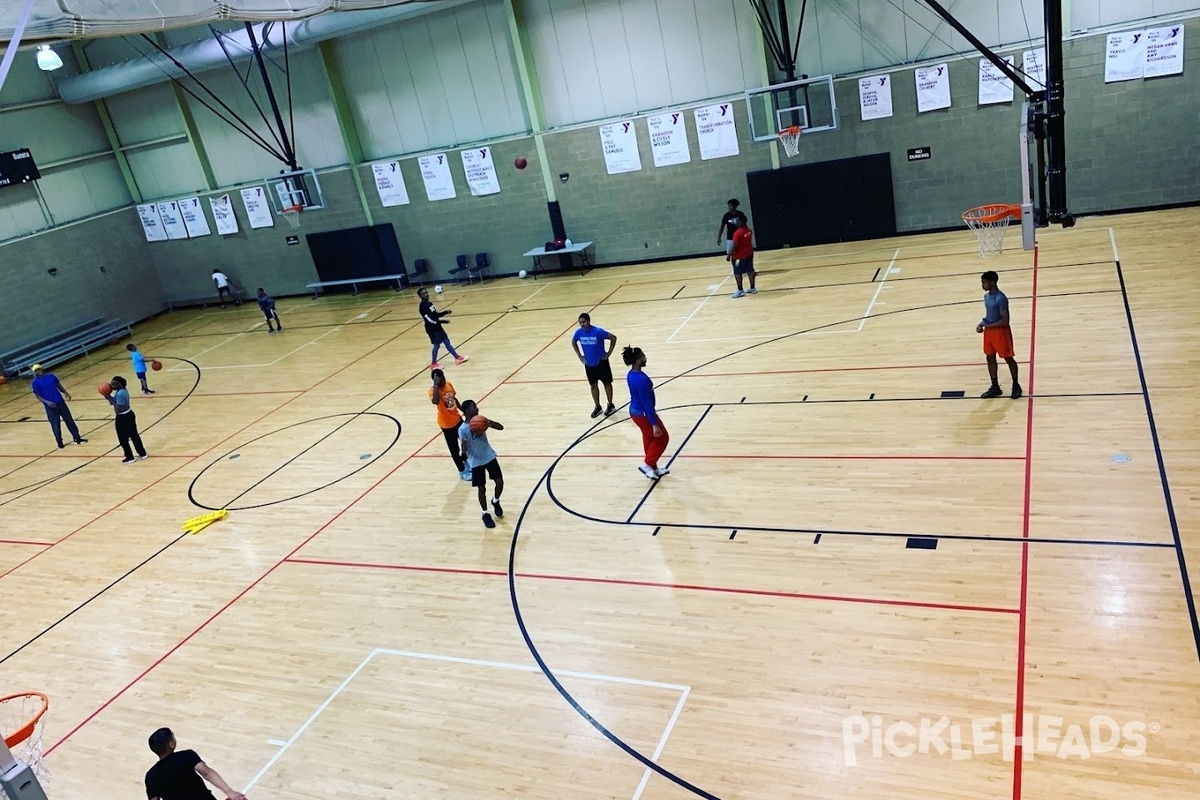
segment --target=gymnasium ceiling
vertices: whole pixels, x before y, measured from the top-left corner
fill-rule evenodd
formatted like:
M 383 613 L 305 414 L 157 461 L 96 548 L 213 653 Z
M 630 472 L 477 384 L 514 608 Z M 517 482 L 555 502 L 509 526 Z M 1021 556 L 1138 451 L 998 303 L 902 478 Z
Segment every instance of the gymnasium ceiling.
M 347 11 L 395 6 L 420 0 L 35 0 L 33 14 L 22 38 L 22 44 L 65 39 L 89 38 L 159 31 L 224 21 L 260 21 L 301 19 L 329 11 Z M 28 0 L 0 0 L 0 44 L 7 43 Z

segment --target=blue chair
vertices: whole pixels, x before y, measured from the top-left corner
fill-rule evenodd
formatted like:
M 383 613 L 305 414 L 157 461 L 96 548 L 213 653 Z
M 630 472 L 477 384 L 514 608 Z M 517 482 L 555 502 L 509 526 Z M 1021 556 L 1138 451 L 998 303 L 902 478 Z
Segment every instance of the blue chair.
M 413 271 L 408 277 L 408 281 L 410 286 L 414 284 L 421 286 L 425 285 L 423 276 L 429 273 L 429 261 L 423 258 L 414 260 L 414 267 Z
M 467 271 L 468 279 L 472 282 L 477 278 L 481 283 L 483 279 L 483 272 L 491 266 L 490 260 L 488 255 L 485 251 L 484 253 L 475 253 L 475 264 Z
M 469 275 L 470 269 L 468 263 L 468 257 L 464 253 L 456 256 L 457 267 L 450 270 L 449 275 L 457 282 L 461 281 L 464 273 Z

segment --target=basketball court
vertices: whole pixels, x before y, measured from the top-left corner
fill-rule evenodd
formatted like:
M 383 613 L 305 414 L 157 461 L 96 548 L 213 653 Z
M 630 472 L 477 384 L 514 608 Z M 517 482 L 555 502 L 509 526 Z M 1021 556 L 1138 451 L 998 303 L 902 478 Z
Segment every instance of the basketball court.
M 59 369 L 90 444 L 48 451 L 44 418 L 19 385 L 0 388 L 7 441 L 1 478 L 4 685 L 42 689 L 52 700 L 44 731 L 51 797 L 127 798 L 141 791 L 147 733 L 164 724 L 250 798 L 500 797 L 689 798 L 1118 798 L 1150 784 L 1166 797 L 1195 796 L 1194 753 L 1200 744 L 1196 620 L 1184 555 L 1197 518 L 1188 488 L 1197 482 L 1194 382 L 1184 370 L 1195 331 L 1187 278 L 1173 267 L 1194 242 L 1160 233 L 1195 229 L 1196 210 L 1081 220 L 1075 229 L 1042 231 L 1039 248 L 981 261 L 970 231 L 760 254 L 760 294 L 731 301 L 726 261 L 717 257 L 537 281 L 508 280 L 445 292 L 454 342 L 472 358 L 447 378 L 506 429 L 490 435 L 505 470 L 504 516 L 490 532 L 480 524 L 474 490 L 457 478 L 427 400 L 426 342 L 411 291 L 280 301 L 283 335 L 266 336 L 254 305 L 166 314 L 137 327 L 133 341 L 166 367 L 150 376 L 157 395 L 134 400 L 150 459 L 122 467 L 107 406 L 91 387 L 129 368 L 123 348 Z M 597 422 L 568 338 L 579 312 L 647 353 L 670 443 L 671 474 L 655 484 L 639 475 L 640 439 L 625 410 Z M 1025 399 L 978 399 L 988 380 L 974 327 L 982 312 L 978 273 L 993 267 L 1010 298 Z M 193 536 L 179 525 L 211 508 L 230 512 Z

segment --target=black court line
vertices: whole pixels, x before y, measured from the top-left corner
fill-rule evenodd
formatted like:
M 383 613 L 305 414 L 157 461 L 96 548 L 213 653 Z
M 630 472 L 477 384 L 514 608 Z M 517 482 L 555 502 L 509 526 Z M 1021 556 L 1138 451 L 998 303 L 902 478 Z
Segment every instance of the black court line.
M 734 529 L 730 534 L 728 538 L 731 542 L 733 540 L 738 532 L 738 530 Z
M 671 299 L 675 299 L 684 288 L 686 288 L 686 284 L 681 286 L 671 298 Z
M 662 527 L 656 527 L 652 533 L 651 535 L 656 537 Z
M 819 533 L 815 535 L 814 539 L 813 544 L 819 544 L 822 534 Z
M 1200 625 L 1176 515 L 1147 381 L 1121 264 L 1119 259 L 1114 259 L 1137 370 L 1144 400 L 1145 410 L 1155 454 L 1168 519 L 1177 556 L 1182 585 L 1198 657 L 1200 659 Z
M 709 405 L 699 418 L 690 431 L 666 465 L 668 470 L 683 449 L 712 409 L 713 405 Z M 630 514 L 627 522 L 632 521 L 650 495 L 660 482 L 661 478 L 654 481 Z
M 877 281 L 879 274 L 882 268 L 880 267 L 879 269 L 878 267 L 871 280 L 872 284 L 873 283 Z

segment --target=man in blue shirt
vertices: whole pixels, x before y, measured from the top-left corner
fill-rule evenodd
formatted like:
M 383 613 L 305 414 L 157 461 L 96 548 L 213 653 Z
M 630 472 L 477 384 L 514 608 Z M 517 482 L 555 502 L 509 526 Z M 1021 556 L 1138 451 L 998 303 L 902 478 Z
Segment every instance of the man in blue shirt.
M 70 395 L 63 387 L 55 374 L 45 372 L 41 364 L 33 364 L 32 369 L 35 376 L 31 384 L 32 392 L 43 404 L 59 449 L 65 448 L 61 431 L 61 424 L 65 422 L 74 442 L 78 444 L 86 443 L 87 439 L 82 437 L 67 405 L 67 401 L 71 399 Z
M 575 332 L 572 339 L 572 346 L 577 356 L 584 365 L 595 406 L 591 418 L 598 418 L 601 414 L 610 415 L 616 410 L 613 401 L 613 378 L 609 358 L 615 348 L 617 336 L 591 324 L 589 313 L 581 313 L 578 318 L 579 327 Z M 599 382 L 604 384 L 607 400 L 607 407 L 602 411 L 599 398 Z
M 984 291 L 985 316 L 977 326 L 976 333 L 983 333 L 983 346 L 992 385 L 980 396 L 985 399 L 1003 396 L 1003 391 L 999 384 L 997 356 L 1003 358 L 1008 366 L 1012 382 L 1011 399 L 1021 398 L 1023 391 L 1018 379 L 1019 372 L 1014 350 L 1014 343 L 1011 329 L 1008 299 L 998 287 L 998 274 L 994 271 L 987 271 L 981 274 L 981 284 Z

